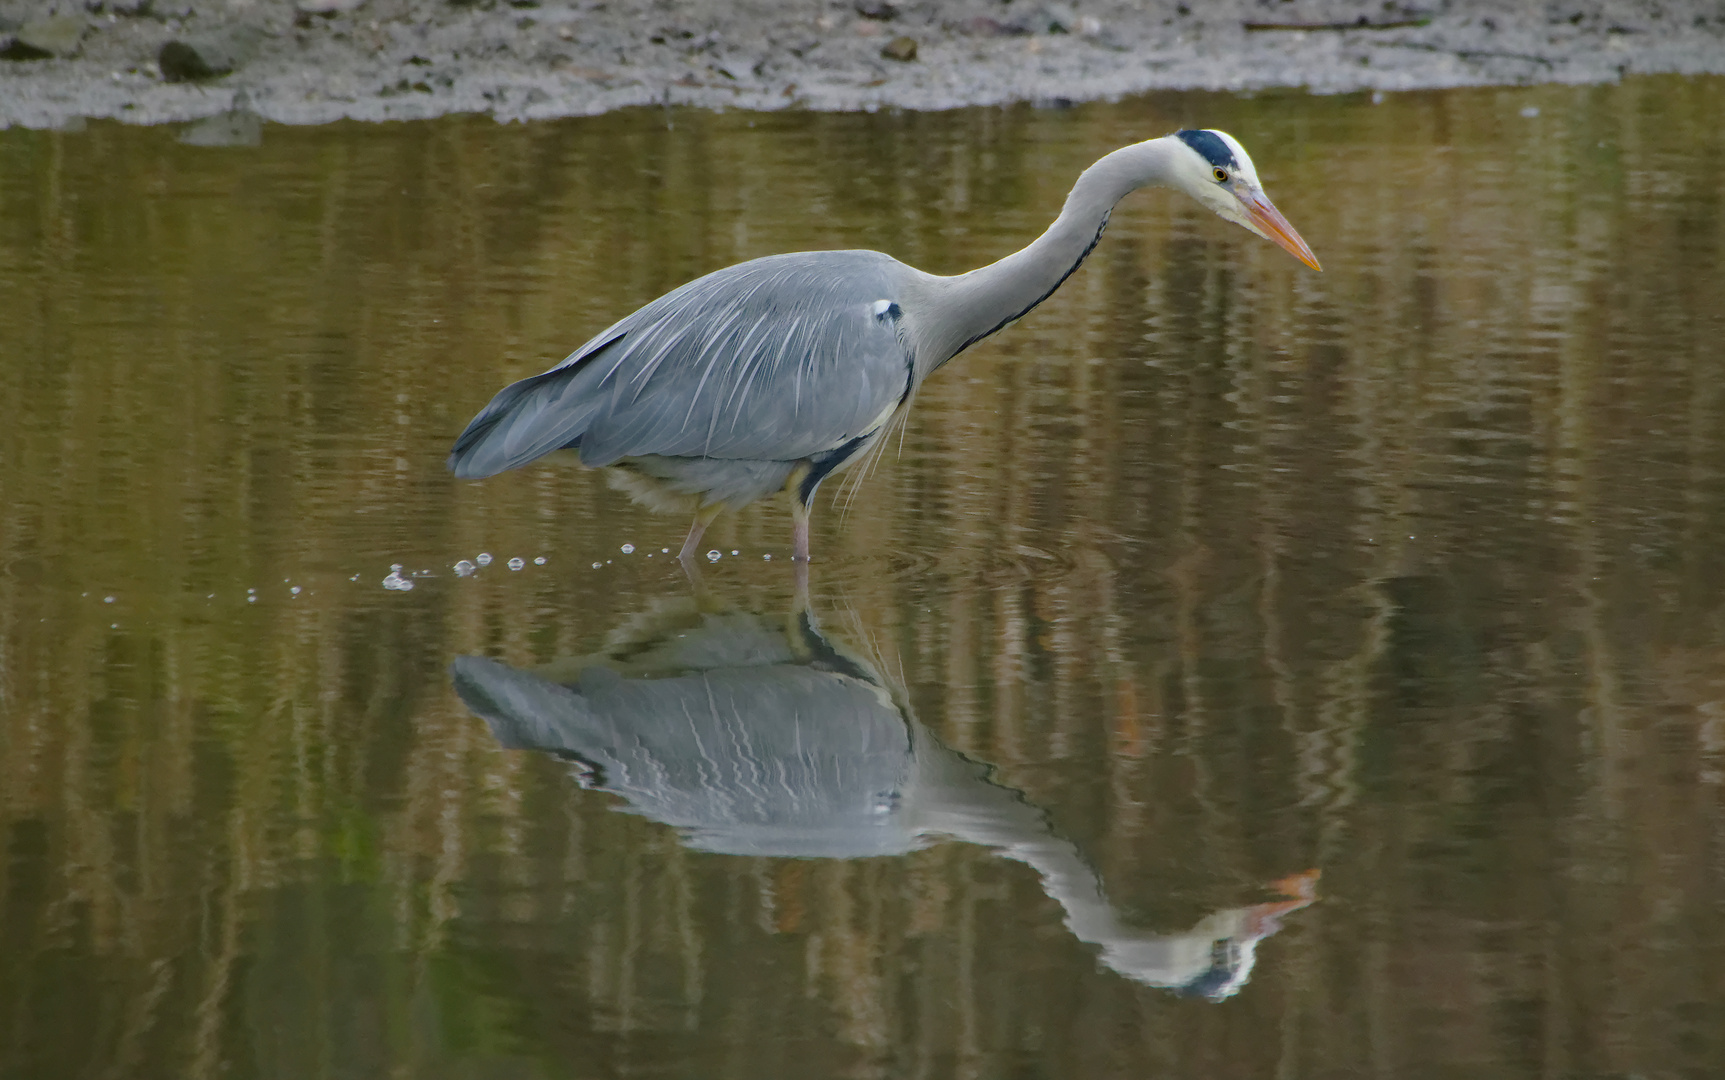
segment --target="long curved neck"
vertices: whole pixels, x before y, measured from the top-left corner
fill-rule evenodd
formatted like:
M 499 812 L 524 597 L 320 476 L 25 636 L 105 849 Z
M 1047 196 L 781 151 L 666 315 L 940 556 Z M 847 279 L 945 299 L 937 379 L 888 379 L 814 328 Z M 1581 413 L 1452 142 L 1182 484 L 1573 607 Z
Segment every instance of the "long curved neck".
M 1108 901 L 1096 870 L 1085 861 L 1074 843 L 1054 834 L 1046 814 L 1016 791 L 991 781 L 984 768 L 939 744 L 925 729 L 913 729 L 913 739 L 918 740 L 917 828 L 923 834 L 941 835 L 994 849 L 1000 856 L 1029 865 L 1040 876 L 1044 893 L 1062 906 L 1066 925 L 1079 940 L 1102 947 L 1105 960 L 1111 963 L 1124 949 L 1153 950 L 1166 938 L 1128 926 Z M 1164 986 L 1149 969 L 1125 972 L 1131 976 Z
M 1163 138 L 1126 146 L 1098 160 L 1079 177 L 1054 223 L 1030 245 L 990 265 L 953 277 L 927 277 L 921 304 L 923 315 L 918 319 L 919 357 L 931 370 L 975 342 L 997 331 L 1047 298 L 1083 261 L 1098 240 L 1117 201 L 1138 188 L 1171 181 L 1176 140 Z

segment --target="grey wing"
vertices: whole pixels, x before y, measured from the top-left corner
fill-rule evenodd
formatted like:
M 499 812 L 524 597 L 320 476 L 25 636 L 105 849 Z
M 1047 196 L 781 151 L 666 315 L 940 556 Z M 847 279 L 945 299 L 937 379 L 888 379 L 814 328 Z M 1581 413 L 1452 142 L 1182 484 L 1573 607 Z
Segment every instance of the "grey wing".
M 910 391 L 912 354 L 898 332 L 900 263 L 873 251 L 800 253 L 764 258 L 717 271 L 667 294 L 603 332 L 554 369 L 506 388 L 468 425 L 451 452 L 450 468 L 460 476 L 484 476 L 521 465 L 553 450 L 576 447 L 587 465 L 600 466 L 640 455 L 793 461 L 839 447 L 878 428 Z
M 692 846 L 715 852 L 785 856 L 851 857 L 901 853 L 919 845 L 907 824 L 889 813 L 913 766 L 912 749 L 903 715 L 870 686 L 852 678 L 793 665 L 723 668 L 680 677 L 626 679 L 603 667 L 588 668 L 576 688 L 565 688 L 481 657 L 457 657 L 451 669 L 458 694 L 507 748 L 542 748 L 595 768 L 600 785 L 624 797 L 634 812 L 682 829 Z

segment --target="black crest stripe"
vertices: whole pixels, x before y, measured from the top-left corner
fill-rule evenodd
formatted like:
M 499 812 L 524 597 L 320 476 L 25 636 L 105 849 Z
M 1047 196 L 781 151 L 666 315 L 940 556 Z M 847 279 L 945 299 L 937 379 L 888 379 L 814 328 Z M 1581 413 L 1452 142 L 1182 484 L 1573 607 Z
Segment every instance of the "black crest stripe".
M 1212 165 L 1231 169 L 1238 168 L 1233 152 L 1223 140 L 1212 131 L 1200 129 L 1189 129 L 1176 132 L 1175 136 L 1202 156 Z

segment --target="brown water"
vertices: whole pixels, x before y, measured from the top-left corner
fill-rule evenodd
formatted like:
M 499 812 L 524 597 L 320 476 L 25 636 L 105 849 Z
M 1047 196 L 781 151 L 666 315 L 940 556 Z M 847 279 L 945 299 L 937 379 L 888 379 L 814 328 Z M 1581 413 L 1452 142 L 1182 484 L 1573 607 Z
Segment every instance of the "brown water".
M 162 128 L 0 133 L 0 1075 L 8 1077 L 1552 1077 L 1725 1075 L 1725 131 L 1725 82 L 1646 79 L 1616 85 L 1346 98 L 1171 96 L 1073 109 L 850 116 L 638 113 L 527 127 L 473 120 L 265 131 L 257 147 L 190 147 Z M 550 464 L 471 484 L 442 470 L 452 436 L 504 381 L 539 370 L 615 317 L 703 270 L 782 249 L 869 246 L 945 273 L 993 259 L 1041 230 L 1079 169 L 1114 145 L 1199 123 L 1238 134 L 1325 274 L 1163 193 L 1130 198 L 1090 263 L 1041 309 L 930 381 L 896 456 L 815 521 L 812 624 L 794 619 L 785 510 L 763 505 L 714 526 L 702 615 L 671 559 L 686 523 L 637 510 L 593 475 Z M 910 731 L 918 773 L 892 799 L 970 807 L 953 840 L 887 828 L 898 855 L 807 859 L 588 789 L 565 760 L 501 746 L 450 683 L 456 657 L 551 697 L 594 652 L 621 672 L 853 695 L 861 721 L 807 713 L 811 739 Z M 755 645 L 786 656 L 772 668 L 693 664 L 676 649 Z M 1319 869 L 1313 904 L 1270 883 Z M 1168 962 L 1122 960 L 1129 938 Z M 381 587 L 394 563 L 413 589 Z

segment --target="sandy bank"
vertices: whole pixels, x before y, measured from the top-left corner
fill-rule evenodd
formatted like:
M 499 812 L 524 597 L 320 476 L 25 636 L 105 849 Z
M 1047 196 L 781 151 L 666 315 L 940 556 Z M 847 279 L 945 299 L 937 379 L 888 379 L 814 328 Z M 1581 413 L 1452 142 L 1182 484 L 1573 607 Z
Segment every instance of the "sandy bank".
M 1331 92 L 1546 82 L 1602 82 L 1631 73 L 1725 73 L 1725 7 L 1710 0 L 1558 0 L 1509 6 L 1473 0 L 1160 0 L 1045 3 L 1040 0 L 736 0 L 479 0 L 85 0 L 0 0 L 0 126 L 54 127 L 100 116 L 142 123 L 191 120 L 239 110 L 284 123 L 424 118 L 454 112 L 485 112 L 504 120 L 558 117 L 657 103 L 752 109 L 944 108 L 1018 100 L 1107 98 L 1164 88 L 1248 89 L 1288 86 Z M 232 72 L 182 81 L 173 78 L 229 64 Z

